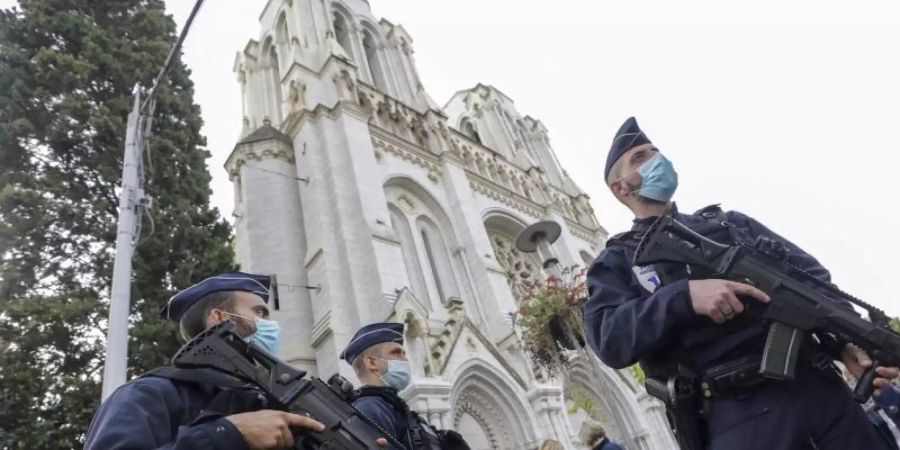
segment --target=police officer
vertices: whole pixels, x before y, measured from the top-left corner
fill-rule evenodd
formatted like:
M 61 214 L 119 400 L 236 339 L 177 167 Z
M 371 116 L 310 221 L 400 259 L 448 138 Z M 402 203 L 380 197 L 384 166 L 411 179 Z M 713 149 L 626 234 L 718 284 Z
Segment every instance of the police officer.
M 582 443 L 592 450 L 624 450 L 623 447 L 609 439 L 601 423 L 592 419 L 588 418 L 582 423 L 582 427 L 579 433 Z
M 136 449 L 278 449 L 293 445 L 292 426 L 318 431 L 324 430 L 322 424 L 307 417 L 273 410 L 261 410 L 227 415 L 207 408 L 222 391 L 222 386 L 241 384 L 212 370 L 162 368 L 123 385 L 105 401 L 95 415 L 87 435 L 85 450 Z M 175 295 L 161 311 L 161 316 L 179 323 L 181 336 L 187 340 L 208 328 L 226 321 L 233 321 L 239 335 L 275 354 L 280 340 L 280 332 L 277 322 L 268 319 L 269 277 L 239 272 L 229 272 L 213 276 Z
M 900 428 L 900 386 L 892 385 L 882 390 L 874 399 L 876 404 L 879 406 L 898 428 Z
M 404 340 L 403 333 L 404 325 L 400 323 L 373 323 L 360 328 L 339 357 L 344 360 L 353 367 L 358 378 L 363 385 L 359 390 L 357 399 L 353 406 L 384 432 L 394 438 L 391 442 L 398 442 L 404 447 L 398 448 L 395 444 L 391 444 L 391 450 L 452 450 L 468 450 L 468 446 L 459 434 L 450 430 L 436 430 L 415 412 L 411 410 L 407 404 L 398 394 L 410 384 L 411 378 L 410 364 L 403 346 Z
M 782 242 L 789 251 L 789 262 L 828 283 L 831 275 L 813 257 L 748 216 L 734 211 L 725 212 L 713 205 L 693 214 L 680 213 L 672 200 L 679 181 L 670 161 L 654 146 L 632 116 L 621 127 L 614 138 L 605 167 L 604 178 L 615 197 L 635 214 L 632 231 L 611 238 L 589 269 L 587 277 L 589 296 L 583 309 L 589 343 L 603 361 L 613 368 L 623 368 L 640 361 L 648 375 L 663 377 L 679 373 L 691 373 L 694 377 L 741 380 L 710 393 L 705 407 L 709 448 L 734 450 L 749 449 L 793 450 L 814 447 L 818 449 L 879 449 L 884 448 L 859 405 L 853 402 L 844 381 L 835 374 L 831 359 L 840 359 L 855 376 L 873 363 L 863 351 L 829 336 L 810 336 L 804 345 L 803 358 L 798 364 L 796 380 L 779 382 L 760 378 L 758 370 L 767 324 L 743 314 L 746 302 L 770 302 L 767 294 L 749 285 L 718 279 L 683 266 L 664 264 L 647 267 L 632 267 L 633 251 L 642 233 L 657 217 L 669 214 L 695 231 L 718 241 L 753 241 L 760 236 Z M 899 374 L 897 368 L 878 368 L 875 387 L 884 387 Z

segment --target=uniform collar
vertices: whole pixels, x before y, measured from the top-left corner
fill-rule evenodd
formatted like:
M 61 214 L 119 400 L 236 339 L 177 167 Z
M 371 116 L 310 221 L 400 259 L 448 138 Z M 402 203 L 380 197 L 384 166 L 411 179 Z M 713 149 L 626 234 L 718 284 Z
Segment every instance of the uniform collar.
M 652 217 L 640 218 L 642 219 L 635 218 L 633 221 L 633 225 L 632 230 L 641 230 L 645 229 L 658 219 L 659 216 L 650 216 Z M 680 216 L 680 213 L 678 211 L 677 204 L 673 201 L 669 214 L 676 217 Z
M 408 404 L 399 396 L 398 392 L 395 388 L 387 386 L 375 386 L 365 385 L 359 389 L 358 396 L 372 396 L 379 397 L 392 405 L 395 410 L 404 413 L 409 410 Z

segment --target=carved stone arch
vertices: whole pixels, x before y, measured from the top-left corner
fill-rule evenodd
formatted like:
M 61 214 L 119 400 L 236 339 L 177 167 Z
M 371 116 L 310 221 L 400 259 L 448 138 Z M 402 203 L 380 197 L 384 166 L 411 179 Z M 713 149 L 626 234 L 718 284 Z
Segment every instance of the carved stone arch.
M 409 286 L 406 287 L 418 301 L 428 302 L 427 289 L 417 255 L 410 222 L 406 212 L 414 207 L 409 200 L 402 197 L 388 200 L 388 208 L 390 216 L 391 226 L 399 242 L 402 255 L 407 274 Z
M 280 126 L 282 111 L 281 107 L 284 100 L 282 90 L 279 54 L 276 43 L 276 36 L 269 34 L 264 39 L 260 54 L 261 67 L 264 75 L 263 79 L 267 87 L 266 91 L 271 91 L 272 95 L 268 97 L 265 120 L 267 119 L 277 128 Z
M 390 78 L 387 71 L 388 63 L 384 52 L 385 42 L 379 28 L 364 18 L 359 21 L 360 34 L 362 51 L 365 58 L 365 65 L 368 69 L 371 81 L 373 85 L 384 93 L 390 95 L 389 82 Z
M 275 33 L 271 30 L 266 30 L 259 42 L 263 43 L 259 47 L 258 61 L 260 61 L 264 65 L 270 63 L 268 59 L 268 52 L 270 48 L 274 46 L 276 40 Z
M 479 144 L 483 144 L 482 138 L 477 126 L 474 118 L 466 114 L 466 115 L 461 116 L 457 125 L 459 131 L 465 136 Z
M 356 53 L 356 47 L 353 43 L 354 39 L 354 35 L 357 28 L 356 21 L 351 10 L 338 1 L 331 2 L 331 10 L 332 16 L 330 19 L 337 43 L 341 46 L 346 56 L 352 60 L 357 62 Z
M 446 237 L 440 227 L 427 215 L 422 214 L 416 219 L 417 231 L 421 236 L 425 252 L 427 266 L 430 270 L 440 301 L 445 304 L 453 298 L 459 298 L 460 294 L 456 277 L 456 272 L 453 267 L 451 250 L 447 243 Z
M 385 39 L 380 28 L 367 19 L 365 18 L 360 18 L 358 22 L 361 30 L 367 32 L 371 33 L 377 44 L 382 46 L 385 45 Z
M 540 260 L 535 253 L 522 253 L 515 247 L 515 240 L 518 235 L 526 226 L 525 221 L 509 211 L 501 209 L 493 209 L 486 212 L 483 217 L 486 230 L 491 243 L 495 258 L 505 273 L 511 290 L 518 302 L 525 296 L 532 285 L 541 281 L 543 277 Z
M 385 180 L 384 187 L 387 201 L 403 213 L 411 227 L 412 240 L 415 246 L 415 253 L 405 252 L 404 259 L 408 261 L 408 267 L 418 267 L 419 272 L 413 279 L 424 281 L 424 286 L 417 289 L 415 293 L 426 304 L 430 305 L 429 311 L 437 311 L 452 298 L 471 297 L 471 287 L 465 283 L 464 270 L 460 257 L 455 250 L 459 247 L 457 236 L 446 209 L 431 191 L 422 184 L 408 175 L 395 175 Z
M 404 336 L 408 357 L 411 362 L 412 374 L 415 378 L 425 377 L 429 377 L 433 375 L 431 356 L 428 348 L 427 335 L 428 337 L 427 318 L 422 311 L 418 311 L 407 305 L 398 313 L 405 325 Z
M 452 428 L 474 438 L 476 447 L 498 450 L 515 450 L 529 448 L 536 439 L 537 420 L 533 415 L 533 410 L 520 386 L 486 362 L 477 357 L 468 360 L 454 371 L 449 380 L 456 380 L 451 393 L 451 415 L 448 422 Z M 461 426 L 476 426 L 480 429 L 460 430 Z
M 406 191 L 411 194 L 422 203 L 424 207 L 430 214 L 435 222 L 446 236 L 448 246 L 457 246 L 456 234 L 452 224 L 446 212 L 448 210 L 426 186 L 423 179 L 421 182 L 408 175 L 394 174 L 386 178 L 383 185 L 386 190 L 390 188 L 398 188 Z
M 354 30 L 357 26 L 359 21 L 357 17 L 352 8 L 348 6 L 341 0 L 332 0 L 330 7 L 332 14 L 339 13 L 343 15 L 348 21 L 348 23 Z
M 574 394 L 588 397 L 598 409 L 594 413 L 592 418 L 601 421 L 612 439 L 641 447 L 640 441 L 645 440 L 647 432 L 641 419 L 642 413 L 635 397 L 634 387 L 616 371 L 596 361 L 591 362 L 586 359 L 593 356 L 579 355 L 571 361 L 564 383 L 564 388 L 568 396 Z M 580 415 L 570 416 L 570 423 L 576 431 L 582 423 L 572 423 L 572 419 L 578 420 Z M 571 407 L 570 401 L 566 407 Z
M 276 22 L 275 35 L 275 46 L 279 59 L 282 63 L 290 61 L 291 56 L 291 45 L 290 43 L 293 36 L 288 23 L 286 10 L 282 10 L 278 15 Z

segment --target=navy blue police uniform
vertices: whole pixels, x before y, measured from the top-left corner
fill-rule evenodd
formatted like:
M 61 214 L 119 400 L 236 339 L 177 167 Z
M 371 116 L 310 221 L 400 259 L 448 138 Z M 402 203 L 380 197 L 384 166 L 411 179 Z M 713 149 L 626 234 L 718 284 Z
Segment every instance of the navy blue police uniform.
M 895 424 L 900 429 L 900 386 L 892 385 L 883 389 L 875 398 L 875 402 Z
M 452 432 L 440 432 L 432 427 L 414 411 L 410 410 L 407 404 L 398 394 L 397 389 L 389 386 L 364 386 L 359 389 L 357 398 L 353 404 L 355 408 L 385 433 L 395 439 L 388 445 L 391 450 L 407 450 L 453 448 L 468 448 L 460 436 Z M 394 342 L 402 345 L 404 341 L 403 334 L 404 325 L 400 323 L 375 323 L 364 326 L 356 333 L 339 357 L 351 365 L 367 348 L 381 343 Z M 445 441 L 451 439 L 452 443 Z
M 190 450 L 243 450 L 248 448 L 239 430 L 224 416 L 230 411 L 210 407 L 226 389 L 238 389 L 243 383 L 214 371 L 202 369 L 185 370 L 170 368 L 160 368 L 125 384 L 110 395 L 95 414 L 86 437 L 85 450 L 142 449 Z M 161 316 L 178 322 L 187 310 L 200 299 L 215 292 L 228 291 L 244 291 L 259 295 L 268 303 L 270 277 L 239 272 L 229 272 L 210 277 L 173 296 L 161 312 Z
M 687 370 L 699 376 L 743 358 L 760 357 L 766 336 L 767 324 L 743 314 L 720 325 L 692 310 L 688 279 L 712 278 L 712 274 L 692 273 L 683 266 L 660 264 L 649 267 L 633 267 L 634 249 L 641 235 L 656 218 L 635 219 L 631 232 L 612 238 L 590 267 L 587 274 L 588 297 L 584 309 L 587 340 L 603 362 L 614 368 L 624 368 L 640 361 L 649 375 L 664 377 L 674 370 Z M 788 450 L 810 448 L 813 442 L 818 449 L 878 449 L 885 448 L 859 405 L 852 401 L 848 388 L 830 361 L 839 355 L 840 343 L 834 342 L 829 346 L 807 343 L 803 361 L 798 363 L 796 380 L 780 382 L 764 380 L 751 387 L 715 394 L 706 403 L 705 413 L 711 449 L 727 450 L 753 449 Z M 673 203 L 671 216 L 699 233 L 718 241 L 744 242 L 751 243 L 761 236 L 783 243 L 788 250 L 788 261 L 822 281 L 830 282 L 829 272 L 812 256 L 746 215 L 712 206 L 692 214 L 680 213 Z M 607 177 L 614 162 L 632 147 L 650 142 L 632 117 L 619 131 L 607 162 Z
M 360 390 L 360 396 L 354 401 L 353 406 L 372 422 L 408 449 L 413 449 L 410 442 L 408 420 L 405 404 L 399 396 L 396 389 L 389 387 L 364 386 Z M 404 341 L 403 331 L 405 326 L 400 323 L 373 323 L 360 328 L 350 341 L 339 357 L 350 364 L 368 348 L 381 343 L 394 342 L 402 345 Z M 389 448 L 393 450 L 404 450 L 397 447 L 396 443 L 392 442 Z
M 626 450 L 622 446 L 612 441 L 608 438 L 604 438 L 595 446 L 594 446 L 592 450 Z

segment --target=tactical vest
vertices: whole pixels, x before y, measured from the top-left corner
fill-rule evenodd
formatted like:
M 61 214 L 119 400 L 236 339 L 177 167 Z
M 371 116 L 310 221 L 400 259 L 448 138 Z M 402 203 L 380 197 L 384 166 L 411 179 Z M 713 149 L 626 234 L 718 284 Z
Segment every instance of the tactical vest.
M 267 401 L 264 395 L 257 389 L 237 379 L 215 371 L 203 369 L 181 369 L 173 367 L 161 367 L 148 372 L 140 377 L 152 377 L 165 378 L 177 383 L 190 385 L 209 392 L 212 398 L 196 417 L 182 417 L 182 425 L 199 422 L 206 417 L 218 417 L 247 412 L 257 411 L 265 408 Z
M 703 208 L 692 214 L 704 218 L 704 223 L 690 225 L 692 230 L 714 241 L 728 245 L 750 241 L 745 232 L 737 229 L 727 221 L 727 216 L 717 203 Z M 707 278 L 713 274 L 694 269 L 689 266 L 667 263 L 653 265 L 661 283 L 660 286 L 686 278 L 695 279 Z M 644 230 L 632 230 L 615 235 L 606 242 L 606 248 L 624 247 L 634 251 L 644 236 Z
M 400 441 L 409 446 L 409 450 L 441 450 L 444 448 L 438 431 L 424 420 L 420 415 L 410 409 L 406 403 L 394 391 L 390 391 L 384 388 L 371 386 L 367 386 L 360 389 L 357 398 L 367 396 L 373 396 L 381 398 L 390 404 L 398 412 L 405 415 L 407 420 L 408 432 L 407 440 L 402 436 L 395 436 L 396 440 Z
M 740 243 L 748 243 L 752 241 L 748 234 L 727 221 L 727 216 L 717 203 L 703 208 L 693 214 L 704 219 L 703 223 L 693 223 L 689 225 L 692 230 L 714 241 L 727 245 L 734 245 Z M 668 346 L 642 359 L 640 364 L 647 376 L 664 377 L 680 372 L 696 372 L 683 359 L 681 354 Z M 652 266 L 660 282 L 658 288 L 683 279 L 705 279 L 715 277 L 715 274 L 705 269 L 672 263 L 659 263 Z M 747 315 L 739 315 L 734 319 L 719 325 L 706 327 L 700 332 L 694 330 L 694 341 L 712 341 L 745 327 L 754 320 Z M 606 248 L 627 248 L 634 252 L 644 235 L 644 230 L 632 230 L 614 236 L 607 241 Z

